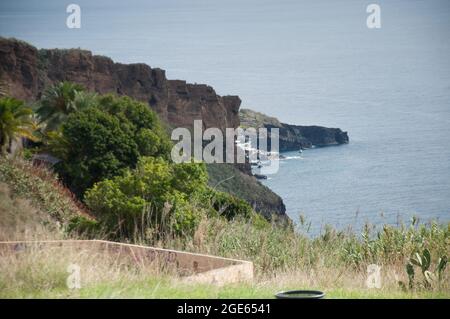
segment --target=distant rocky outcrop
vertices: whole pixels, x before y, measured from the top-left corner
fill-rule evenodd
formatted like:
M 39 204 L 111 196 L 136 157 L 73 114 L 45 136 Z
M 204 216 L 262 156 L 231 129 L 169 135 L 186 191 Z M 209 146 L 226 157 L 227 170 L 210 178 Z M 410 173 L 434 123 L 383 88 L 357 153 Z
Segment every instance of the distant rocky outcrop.
M 280 151 L 292 151 L 302 149 L 310 148 L 314 146 L 325 146 L 345 144 L 349 143 L 349 138 L 347 133 L 338 128 L 330 128 L 319 126 L 302 126 L 282 123 L 277 119 L 258 112 L 247 109 L 241 109 L 240 114 L 240 123 L 243 128 L 250 127 L 260 128 L 263 127 L 270 129 L 271 128 L 279 128 L 279 147 Z

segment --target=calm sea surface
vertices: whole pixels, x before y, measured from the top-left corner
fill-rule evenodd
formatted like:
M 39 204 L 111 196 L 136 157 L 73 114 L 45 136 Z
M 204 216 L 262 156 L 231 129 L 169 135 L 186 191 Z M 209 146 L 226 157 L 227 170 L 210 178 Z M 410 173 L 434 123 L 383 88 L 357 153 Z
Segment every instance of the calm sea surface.
M 82 47 L 125 63 L 142 62 L 167 70 L 168 77 L 213 85 L 219 94 L 237 94 L 243 99 L 243 106 L 278 117 L 282 121 L 294 124 L 314 124 L 341 128 L 349 132 L 351 143 L 345 146 L 311 149 L 302 154 L 292 153 L 282 162 L 280 171 L 264 183 L 284 198 L 289 215 L 296 221 L 301 212 L 312 222 L 311 233 L 317 234 L 325 224 L 359 229 L 364 222 L 396 224 L 399 220 L 408 221 L 414 214 L 422 220 L 438 219 L 443 222 L 450 221 L 450 1 L 419 0 L 415 1 L 362 1 L 234 0 L 212 1 L 203 0 L 125 1 L 20 1 L 0 1 L 0 35 L 21 38 L 40 48 Z M 78 30 L 65 28 L 66 6 L 70 3 L 80 4 L 82 12 L 82 27 Z M 381 7 L 382 28 L 375 30 L 366 28 L 366 8 L 369 3 L 378 3 Z

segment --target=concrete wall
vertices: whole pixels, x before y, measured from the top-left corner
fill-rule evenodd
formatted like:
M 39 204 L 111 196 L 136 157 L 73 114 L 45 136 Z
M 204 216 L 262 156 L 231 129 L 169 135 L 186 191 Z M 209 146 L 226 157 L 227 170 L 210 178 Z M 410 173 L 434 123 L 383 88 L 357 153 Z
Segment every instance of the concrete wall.
M 237 282 L 253 280 L 253 263 L 246 261 L 193 253 L 137 245 L 120 243 L 100 240 L 58 240 L 54 241 L 22 241 L 0 242 L 0 255 L 5 254 L 18 253 L 27 249 L 43 249 L 51 247 L 57 247 L 84 250 L 91 250 L 97 252 L 106 252 L 121 258 L 126 258 L 137 264 L 151 267 L 156 263 L 177 268 L 184 282 L 201 283 L 206 283 L 220 285 Z

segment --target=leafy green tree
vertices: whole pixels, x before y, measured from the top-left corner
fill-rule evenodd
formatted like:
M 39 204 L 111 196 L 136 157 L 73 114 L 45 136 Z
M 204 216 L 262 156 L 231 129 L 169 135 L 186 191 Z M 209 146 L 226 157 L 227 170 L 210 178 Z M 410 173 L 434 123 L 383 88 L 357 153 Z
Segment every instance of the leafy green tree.
M 194 209 L 190 200 L 195 194 L 202 191 L 206 188 L 207 178 L 206 168 L 202 163 L 172 164 L 161 158 L 142 157 L 135 170 L 128 170 L 122 175 L 96 183 L 93 188 L 86 192 L 85 201 L 94 214 L 112 231 L 119 231 L 120 235 L 131 236 L 135 230 L 150 227 L 156 228 L 159 232 L 192 233 L 200 219 L 200 210 Z M 181 177 L 184 181 L 180 182 Z
M 166 130 L 160 121 L 156 113 L 150 109 L 148 105 L 125 96 L 119 97 L 109 94 L 100 97 L 98 101 L 99 107 L 106 112 L 117 117 L 122 121 L 129 123 L 139 150 L 140 155 L 145 156 L 164 157 L 162 158 L 169 159 L 170 152 L 172 147 L 172 143 L 168 137 Z
M 58 129 L 60 125 L 64 122 L 68 115 L 79 110 L 84 109 L 95 104 L 96 102 L 96 95 L 91 93 L 86 92 L 84 87 L 78 84 L 67 82 L 61 82 L 50 87 L 44 92 L 43 96 L 40 100 L 36 111 L 41 121 L 46 123 L 46 130 L 49 131 Z
M 81 198 L 85 190 L 90 187 L 96 182 L 119 175 L 128 167 L 134 168 L 140 156 L 150 156 L 168 159 L 171 147 L 171 142 L 154 112 L 146 105 L 126 97 L 117 97 L 110 95 L 98 97 L 98 105 L 71 113 L 61 127 L 60 132 L 49 132 L 48 148 L 52 154 L 63 160 L 55 166 L 64 181 L 75 194 Z
M 110 178 L 121 173 L 123 169 L 134 166 L 137 161 L 139 155 L 136 143 L 133 139 L 132 131 L 127 122 L 122 122 L 117 118 L 96 108 L 92 107 L 85 110 L 71 114 L 62 126 L 61 135 L 57 136 L 49 143 L 53 154 L 62 159 L 55 167 L 67 185 L 77 196 L 81 197 L 85 190 L 90 187 L 96 182 L 106 178 Z
M 1 155 L 5 157 L 12 142 L 17 140 L 22 137 L 32 140 L 38 140 L 34 134 L 36 127 L 32 117 L 33 111 L 25 105 L 24 102 L 13 98 L 5 97 L 0 99 L 0 141 Z

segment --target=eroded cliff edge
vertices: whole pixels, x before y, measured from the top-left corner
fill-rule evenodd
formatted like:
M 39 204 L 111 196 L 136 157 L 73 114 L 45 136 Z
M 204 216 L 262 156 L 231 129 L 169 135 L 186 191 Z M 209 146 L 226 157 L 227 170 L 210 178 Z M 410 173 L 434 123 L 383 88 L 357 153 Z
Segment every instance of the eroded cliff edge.
M 108 57 L 94 55 L 89 51 L 77 49 L 38 49 L 22 41 L 11 39 L 0 38 L 0 79 L 4 84 L 9 95 L 28 101 L 36 100 L 47 86 L 60 81 L 70 81 L 84 85 L 89 90 L 101 93 L 115 93 L 119 95 L 126 95 L 147 103 L 159 114 L 161 118 L 174 127 L 191 127 L 194 119 L 202 119 L 205 127 L 217 127 L 222 129 L 228 127 L 236 127 L 240 124 L 238 114 L 241 101 L 238 96 L 218 96 L 212 87 L 202 84 L 190 84 L 180 80 L 167 80 L 164 69 L 152 68 L 145 64 L 126 64 L 116 63 Z

